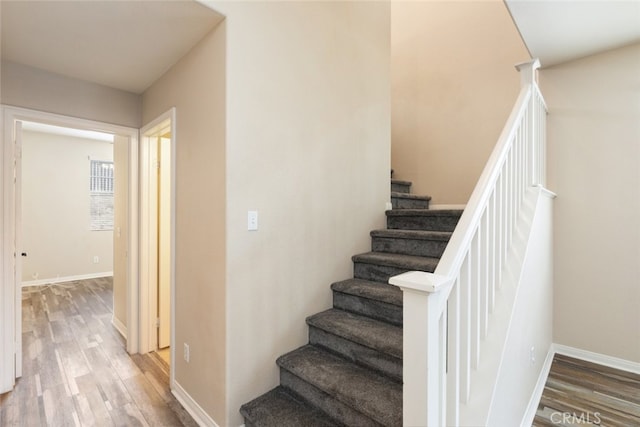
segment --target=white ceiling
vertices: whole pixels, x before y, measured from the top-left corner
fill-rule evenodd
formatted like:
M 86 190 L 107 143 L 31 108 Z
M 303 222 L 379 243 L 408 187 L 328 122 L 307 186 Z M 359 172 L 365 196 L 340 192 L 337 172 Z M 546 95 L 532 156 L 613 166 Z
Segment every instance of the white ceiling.
M 199 40 L 224 18 L 200 3 L 190 0 L 161 1 L 157 0 L 136 0 L 120 1 L 106 0 L 62 1 L 0 0 L 1 14 L 1 49 L 2 59 L 140 94 L 191 49 Z M 640 41 L 640 0 L 505 0 L 532 56 L 540 58 L 543 67 L 589 55 L 601 51 Z
M 640 0 L 505 0 L 513 18 L 532 56 L 540 59 L 543 68 L 614 48 L 640 42 Z
M 2 59 L 135 93 L 141 93 L 162 75 L 224 18 L 205 6 L 192 0 L 169 1 L 147 0 L 111 1 L 98 0 L 70 1 L 39 1 L 21 0 L 15 1 L 1 0 L 0 4 L 1 10 L 1 51 Z

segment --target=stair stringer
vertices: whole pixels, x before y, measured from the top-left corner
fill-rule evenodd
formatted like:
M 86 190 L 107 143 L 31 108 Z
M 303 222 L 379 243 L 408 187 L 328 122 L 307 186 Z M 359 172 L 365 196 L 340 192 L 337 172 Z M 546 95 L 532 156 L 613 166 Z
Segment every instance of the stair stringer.
M 483 341 L 478 368 L 471 372 L 471 393 L 468 403 L 460 405 L 460 426 L 482 426 L 520 425 L 533 393 L 547 353 L 552 343 L 552 287 L 553 283 L 552 268 L 552 198 L 556 196 L 541 187 L 531 187 L 524 198 L 521 213 L 518 219 L 510 249 L 496 295 L 495 308 L 488 321 L 490 326 L 486 337 Z M 533 347 L 535 360 L 531 364 L 531 347 Z

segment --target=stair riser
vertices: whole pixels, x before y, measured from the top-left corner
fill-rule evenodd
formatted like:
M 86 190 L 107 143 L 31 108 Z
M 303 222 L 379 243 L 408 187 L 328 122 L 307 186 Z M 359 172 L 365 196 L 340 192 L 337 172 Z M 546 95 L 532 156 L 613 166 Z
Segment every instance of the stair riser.
M 429 200 L 411 199 L 399 198 L 395 197 L 391 197 L 391 200 L 393 209 L 429 209 Z
M 320 409 L 333 418 L 346 425 L 353 426 L 361 426 L 382 427 L 382 424 L 379 423 L 339 401 L 330 395 L 312 385 L 286 370 L 282 368 L 280 370 L 280 382 L 283 387 L 287 388 L 297 394 L 312 405 Z
M 377 252 L 395 253 L 400 254 L 422 256 L 440 258 L 448 242 L 440 240 L 407 239 L 380 237 L 372 237 L 372 243 L 371 250 Z
M 339 354 L 348 359 L 363 366 L 380 372 L 398 381 L 402 381 L 402 360 L 390 355 L 382 353 L 378 351 L 351 341 L 310 325 L 309 330 L 309 343 L 320 346 Z
M 455 228 L 459 219 L 457 216 L 392 216 L 387 218 L 387 228 L 392 229 L 421 230 L 452 232 Z
M 396 183 L 392 183 L 391 186 L 391 192 L 410 193 L 411 185 L 402 184 Z
M 333 306 L 340 309 L 390 323 L 402 327 L 403 317 L 402 307 L 366 298 L 362 298 L 357 296 L 333 291 Z
M 393 276 L 409 271 L 409 268 L 392 267 L 365 263 L 355 262 L 354 265 L 354 277 L 360 279 L 388 283 L 388 279 Z

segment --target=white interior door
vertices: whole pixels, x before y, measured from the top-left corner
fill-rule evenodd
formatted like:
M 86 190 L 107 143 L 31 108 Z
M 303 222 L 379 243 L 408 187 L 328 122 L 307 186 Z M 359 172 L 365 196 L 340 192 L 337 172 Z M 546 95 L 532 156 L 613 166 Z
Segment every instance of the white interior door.
M 165 348 L 170 346 L 170 325 L 171 311 L 170 307 L 171 297 L 171 182 L 171 138 L 160 136 L 158 140 L 159 165 L 158 206 L 158 321 L 158 348 Z
M 143 134 L 141 149 L 140 214 L 140 278 L 141 290 L 140 309 L 141 331 L 140 341 L 141 347 L 140 352 L 154 351 L 157 347 L 157 305 L 158 261 L 158 151 L 157 138 L 153 135 Z
M 140 317 L 141 325 L 140 352 L 154 351 L 159 348 L 172 347 L 171 363 L 173 367 L 174 351 L 172 345 L 174 338 L 174 321 L 172 317 L 175 302 L 174 257 L 175 204 L 174 199 L 175 177 L 173 172 L 175 143 L 173 127 L 175 120 L 175 111 L 173 108 L 140 130 L 141 139 L 140 212 Z

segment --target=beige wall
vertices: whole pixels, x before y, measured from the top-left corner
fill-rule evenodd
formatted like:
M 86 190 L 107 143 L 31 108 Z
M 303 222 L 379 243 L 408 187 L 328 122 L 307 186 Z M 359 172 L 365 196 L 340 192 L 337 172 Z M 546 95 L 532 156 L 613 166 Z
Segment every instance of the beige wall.
M 113 148 L 114 164 L 114 212 L 113 257 L 113 315 L 118 325 L 127 326 L 127 295 L 129 228 L 128 212 L 129 206 L 129 137 L 115 136 Z
M 225 26 L 224 22 L 217 27 L 143 94 L 143 123 L 148 123 L 172 107 L 176 107 L 176 161 L 175 326 L 176 347 L 175 378 L 180 385 L 219 425 L 224 426 L 225 390 L 225 350 L 226 334 L 225 307 L 225 220 Z M 190 364 L 183 361 L 182 350 L 184 342 L 190 345 Z
M 640 362 L 640 200 L 640 43 L 545 69 L 540 72 L 542 90 L 548 105 L 549 187 L 559 195 L 555 205 L 555 283 L 554 342 L 633 361 Z
M 434 204 L 462 204 L 466 203 L 515 102 L 520 88 L 519 75 L 513 66 L 530 58 L 502 0 L 485 1 L 397 1 L 392 2 L 391 28 L 392 124 L 392 163 L 396 178 L 413 181 L 415 193 L 432 195 Z
M 227 413 L 217 424 L 233 426 L 242 424 L 238 407 L 278 384 L 277 357 L 307 342 L 306 316 L 331 307 L 331 282 L 352 277 L 351 255 L 368 250 L 370 243 L 369 230 L 384 226 L 384 207 L 389 198 L 390 139 L 389 4 L 382 2 L 214 2 L 212 6 L 227 16 L 227 306 Z M 259 231 L 247 232 L 247 210 L 259 211 Z
M 20 107 L 124 126 L 140 128 L 140 121 L 141 97 L 135 94 L 80 80 L 67 77 L 19 64 L 3 61 L 0 68 L 2 68 L 0 91 L 2 104 Z
M 89 187 L 90 159 L 113 161 L 113 143 L 28 131 L 23 131 L 22 180 L 22 223 L 23 251 L 28 253 L 28 257 L 23 258 L 23 282 L 108 272 L 113 271 L 113 231 L 93 231 L 89 230 L 90 218 L 90 202 Z M 99 256 L 99 263 L 93 264 L 93 256 Z

